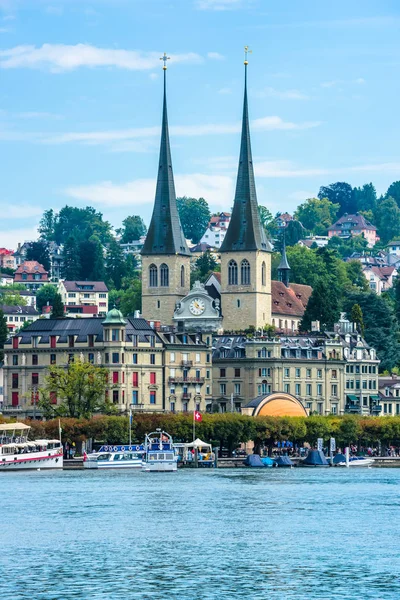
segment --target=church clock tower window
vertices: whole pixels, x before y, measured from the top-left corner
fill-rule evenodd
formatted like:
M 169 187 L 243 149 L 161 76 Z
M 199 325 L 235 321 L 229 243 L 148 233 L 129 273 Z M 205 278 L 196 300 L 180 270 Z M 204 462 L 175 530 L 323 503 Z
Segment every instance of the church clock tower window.
M 262 264 L 261 271 L 261 275 L 262 285 L 265 286 L 266 284 L 266 266 L 264 261 Z
M 250 285 L 250 263 L 246 260 L 248 259 L 244 259 L 241 263 L 241 284 L 244 285 Z
M 181 267 L 181 287 L 185 287 L 185 269 L 183 265 Z
M 168 266 L 164 263 L 160 265 L 160 283 L 161 287 L 168 287 L 169 285 L 169 270 Z
M 149 286 L 152 287 L 157 287 L 158 285 L 158 273 L 156 265 L 152 264 L 149 268 Z
M 228 268 L 228 281 L 229 285 L 237 285 L 238 283 L 238 270 L 237 263 L 233 260 L 232 259 L 229 263 Z

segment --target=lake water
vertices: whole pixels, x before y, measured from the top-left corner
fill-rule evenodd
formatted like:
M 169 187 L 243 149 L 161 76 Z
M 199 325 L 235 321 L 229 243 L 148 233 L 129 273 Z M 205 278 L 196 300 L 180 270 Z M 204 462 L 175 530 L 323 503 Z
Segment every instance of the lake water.
M 201 600 L 262 599 L 271 600 L 400 599 L 400 511 L 400 469 L 368 469 L 352 470 L 337 469 L 180 470 L 176 473 L 103 472 L 93 471 L 1 473 L 0 598 L 4 600 L 119 600 L 142 599 Z

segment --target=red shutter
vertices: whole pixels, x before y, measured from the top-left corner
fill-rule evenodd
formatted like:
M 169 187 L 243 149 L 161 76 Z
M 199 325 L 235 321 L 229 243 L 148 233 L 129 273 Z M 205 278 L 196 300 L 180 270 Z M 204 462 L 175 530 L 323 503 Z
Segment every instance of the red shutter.
M 138 372 L 133 372 L 132 375 L 132 386 L 134 387 L 138 387 Z
M 56 336 L 50 336 L 51 348 L 56 348 Z
M 118 384 L 119 379 L 118 376 L 118 372 L 113 372 L 113 384 Z
M 156 384 L 156 373 L 154 372 L 150 372 L 150 384 Z
M 12 406 L 18 406 L 19 402 L 19 393 L 17 392 L 12 392 Z
M 56 392 L 52 391 L 54 392 L 50 392 L 50 400 L 51 404 L 57 404 L 57 399 Z
M 19 342 L 19 338 L 17 337 L 13 337 L 13 349 L 18 349 Z

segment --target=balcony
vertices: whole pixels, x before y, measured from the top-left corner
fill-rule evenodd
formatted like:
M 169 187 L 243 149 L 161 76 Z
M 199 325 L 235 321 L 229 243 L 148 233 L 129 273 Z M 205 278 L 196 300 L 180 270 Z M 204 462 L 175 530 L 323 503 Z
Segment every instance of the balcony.
M 192 394 L 187 392 L 183 392 L 185 393 L 182 393 L 182 399 L 185 400 L 190 400 L 192 396 Z
M 194 383 L 192 384 L 198 383 L 203 384 L 206 378 L 202 377 L 190 377 L 174 376 L 168 378 L 168 382 L 171 383 Z
M 189 368 L 193 366 L 193 361 L 191 360 L 182 360 L 181 362 L 181 366 L 183 367 L 187 367 Z

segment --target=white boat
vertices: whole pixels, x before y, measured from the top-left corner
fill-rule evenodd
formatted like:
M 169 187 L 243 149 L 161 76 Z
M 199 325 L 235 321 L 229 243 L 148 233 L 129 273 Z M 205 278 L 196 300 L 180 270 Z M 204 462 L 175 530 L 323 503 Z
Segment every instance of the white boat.
M 0 424 L 0 471 L 9 471 L 33 469 L 58 469 L 63 467 L 63 448 L 60 440 L 50 439 L 28 440 L 30 427 L 23 423 L 10 423 L 8 424 Z
M 178 455 L 174 447 L 172 437 L 167 433 L 158 428 L 156 431 L 145 435 L 145 445 L 144 443 L 145 455 L 142 470 L 149 472 L 170 472 L 177 471 L 177 465 Z
M 363 457 L 350 457 L 349 461 L 347 466 L 346 461 L 340 462 L 336 464 L 336 466 L 349 467 L 370 467 L 374 464 L 374 460 L 373 458 Z
M 83 464 L 84 468 L 89 469 L 101 469 L 110 468 L 114 469 L 129 468 L 142 468 L 143 463 L 144 451 L 142 447 L 122 446 L 103 446 L 99 451 L 85 456 Z

